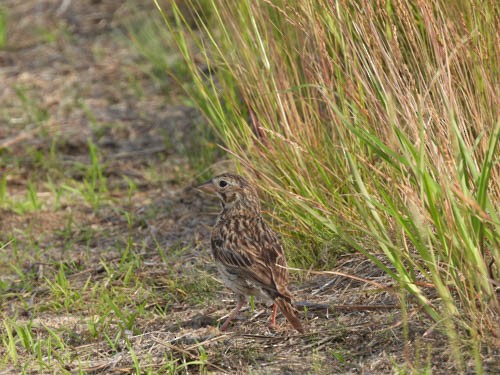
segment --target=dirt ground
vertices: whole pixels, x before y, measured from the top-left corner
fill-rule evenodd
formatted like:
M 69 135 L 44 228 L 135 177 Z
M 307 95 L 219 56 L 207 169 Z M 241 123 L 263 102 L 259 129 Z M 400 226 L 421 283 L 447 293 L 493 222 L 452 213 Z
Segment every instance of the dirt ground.
M 34 373 L 169 373 L 348 374 L 426 373 L 447 374 L 455 372 L 442 336 L 411 299 L 403 302 L 390 279 L 362 257 L 351 253 L 340 257 L 334 273 L 294 272 L 293 294 L 309 332 L 299 335 L 280 317 L 278 331 L 266 328 L 270 310 L 258 304 L 243 311 L 227 333 L 216 328 L 234 304 L 231 294 L 220 284 L 210 257 L 208 237 L 218 203 L 190 188 L 205 172 L 196 166 L 196 129 L 206 125 L 167 76 L 161 85 L 148 74 L 151 68 L 127 37 L 125 23 L 135 16 L 128 4 L 120 1 L 8 0 L 0 4 L 8 16 L 7 46 L 0 50 L 0 170 L 5 180 L 9 202 L 0 207 L 0 280 L 3 344 L 0 348 L 0 374 Z M 92 173 L 89 140 L 98 148 L 101 168 L 94 167 L 106 181 L 107 191 L 95 199 L 85 186 Z M 21 346 L 20 329 L 14 331 L 12 340 L 17 343 L 17 359 L 13 358 L 6 321 L 13 327 L 28 327 L 39 344 L 39 351 Z M 488 354 L 487 371 L 494 372 L 496 353 Z M 23 205 L 31 186 L 36 186 L 36 199 Z M 217 162 L 207 173 L 224 170 L 228 163 Z M 142 4 L 142 9 L 155 11 L 153 4 Z

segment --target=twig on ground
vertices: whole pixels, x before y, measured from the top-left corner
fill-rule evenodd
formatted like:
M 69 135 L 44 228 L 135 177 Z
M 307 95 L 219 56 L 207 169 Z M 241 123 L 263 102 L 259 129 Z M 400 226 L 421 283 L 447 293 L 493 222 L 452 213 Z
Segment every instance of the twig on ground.
M 16 144 L 32 137 L 37 133 L 39 132 L 40 128 L 40 127 L 27 131 L 20 132 L 20 133 L 12 137 L 6 139 L 0 142 L 0 150 L 8 148 Z
M 337 310 L 368 311 L 383 310 L 400 309 L 400 305 L 384 305 L 380 304 L 376 305 L 339 305 L 329 304 L 313 303 L 306 301 L 299 301 L 295 303 L 295 306 L 300 307 L 305 307 L 310 310 L 328 310 L 326 309 Z

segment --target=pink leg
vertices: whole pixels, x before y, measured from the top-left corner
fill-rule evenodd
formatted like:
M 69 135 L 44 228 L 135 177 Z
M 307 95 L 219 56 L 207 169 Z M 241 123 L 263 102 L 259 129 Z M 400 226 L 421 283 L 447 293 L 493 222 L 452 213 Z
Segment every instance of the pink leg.
M 230 314 L 221 327 L 221 331 L 226 331 L 227 328 L 230 322 L 239 312 L 245 303 L 246 302 L 245 298 L 243 298 L 239 297 L 238 300 L 237 306 L 235 308 Z
M 276 328 L 276 320 L 277 306 L 275 303 L 273 306 L 273 309 L 269 325 L 269 328 Z

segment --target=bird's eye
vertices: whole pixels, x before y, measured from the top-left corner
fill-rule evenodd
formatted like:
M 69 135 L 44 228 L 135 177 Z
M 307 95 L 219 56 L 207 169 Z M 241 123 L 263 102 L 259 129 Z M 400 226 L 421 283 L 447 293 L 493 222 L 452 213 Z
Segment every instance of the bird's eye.
M 226 181 L 222 180 L 219 182 L 219 187 L 223 188 L 227 186 L 228 184 Z

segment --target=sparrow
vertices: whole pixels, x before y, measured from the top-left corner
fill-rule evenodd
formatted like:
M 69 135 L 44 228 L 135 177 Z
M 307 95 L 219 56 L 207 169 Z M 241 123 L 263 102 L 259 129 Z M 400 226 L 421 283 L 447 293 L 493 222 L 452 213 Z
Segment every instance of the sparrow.
M 221 327 L 222 332 L 226 330 L 231 321 L 246 303 L 248 296 L 254 296 L 273 303 L 273 309 L 270 321 L 270 327 L 276 327 L 276 315 L 278 306 L 292 326 L 301 333 L 306 332 L 292 304 L 292 298 L 287 286 L 289 277 L 283 244 L 277 234 L 267 225 L 262 216 L 259 198 L 255 187 L 241 176 L 227 173 L 215 177 L 209 181 L 197 187 L 199 190 L 217 195 L 221 202 L 222 209 L 211 232 L 211 247 L 214 260 L 224 284 L 236 294 L 238 303 Z

